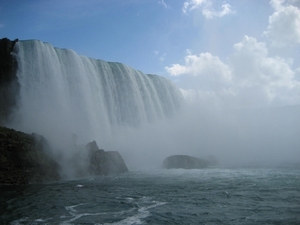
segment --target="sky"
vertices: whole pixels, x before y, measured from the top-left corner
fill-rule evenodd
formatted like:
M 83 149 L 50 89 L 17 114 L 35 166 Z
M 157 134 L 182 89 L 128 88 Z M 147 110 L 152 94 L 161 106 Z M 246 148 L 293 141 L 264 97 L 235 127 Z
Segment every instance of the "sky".
M 17 38 L 21 40 L 36 39 L 49 43 L 56 47 L 71 49 L 78 53 L 92 58 L 115 62 L 121 62 L 136 69 L 148 74 L 156 74 L 172 80 L 182 91 L 189 101 L 199 101 L 203 107 L 247 108 L 271 106 L 294 105 L 300 104 L 300 0 L 164 0 L 51 0 L 1 0 L 0 5 L 0 37 Z

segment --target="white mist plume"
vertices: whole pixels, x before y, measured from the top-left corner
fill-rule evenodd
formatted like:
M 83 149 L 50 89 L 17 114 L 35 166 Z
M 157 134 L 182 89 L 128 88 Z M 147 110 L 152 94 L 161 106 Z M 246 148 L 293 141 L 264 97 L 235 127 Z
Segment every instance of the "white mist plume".
M 300 131 L 300 107 L 291 107 L 267 108 L 240 110 L 211 110 L 200 107 L 193 104 L 187 107 L 185 112 L 179 116 L 167 121 L 161 122 L 157 124 L 148 125 L 139 130 L 131 129 L 127 129 L 126 132 L 120 130 L 120 135 L 116 142 L 117 148 L 121 151 L 124 158 L 131 168 L 135 166 L 142 168 L 162 166 L 162 161 L 167 157 L 174 154 L 187 155 L 203 158 L 213 154 L 220 162 L 222 166 L 245 166 L 249 165 L 270 166 L 279 165 L 282 163 L 299 162 L 300 152 L 299 150 L 300 142 L 298 135 Z

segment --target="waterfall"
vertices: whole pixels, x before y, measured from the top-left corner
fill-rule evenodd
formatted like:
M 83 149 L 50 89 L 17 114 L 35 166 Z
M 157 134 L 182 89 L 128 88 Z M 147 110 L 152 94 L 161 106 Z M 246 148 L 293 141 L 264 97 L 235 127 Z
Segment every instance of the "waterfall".
M 92 59 L 77 54 L 71 50 L 55 48 L 48 43 L 35 40 L 28 40 L 17 42 L 14 52 L 18 61 L 18 70 L 17 75 L 20 86 L 20 97 L 17 111 L 15 117 L 19 119 L 18 123 L 19 129 L 28 132 L 34 132 L 44 135 L 57 143 L 62 142 L 73 133 L 79 137 L 81 142 L 96 140 L 103 143 L 113 136 L 114 132 L 121 127 L 132 127 L 137 129 L 145 124 L 152 123 L 171 117 L 180 109 L 183 100 L 179 89 L 167 79 L 154 75 L 147 75 L 120 63 L 115 63 Z

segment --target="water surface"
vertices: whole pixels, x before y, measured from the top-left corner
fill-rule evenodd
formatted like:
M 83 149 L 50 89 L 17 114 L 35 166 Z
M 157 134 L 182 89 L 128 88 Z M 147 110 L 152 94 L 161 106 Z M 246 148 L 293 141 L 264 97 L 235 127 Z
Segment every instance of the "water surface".
M 5 224 L 106 224 L 237 224 L 300 224 L 300 169 L 282 168 L 264 169 L 221 169 L 187 170 L 178 169 L 166 170 L 135 171 L 116 176 L 94 177 L 48 184 L 34 184 L 23 186 L 0 186 L 1 191 L 0 202 L 0 221 Z

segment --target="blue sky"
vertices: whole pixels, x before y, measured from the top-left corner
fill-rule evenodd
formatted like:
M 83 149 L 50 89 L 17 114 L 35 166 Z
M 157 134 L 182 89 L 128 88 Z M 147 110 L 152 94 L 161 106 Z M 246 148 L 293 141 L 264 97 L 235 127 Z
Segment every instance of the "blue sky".
M 11 39 L 36 39 L 50 43 L 56 47 L 72 49 L 79 54 L 98 59 L 121 62 L 146 73 L 157 74 L 171 79 L 179 86 L 186 97 L 192 101 L 199 101 L 203 106 L 230 107 L 256 107 L 300 104 L 300 0 L 155 0 L 47 0 L 1 0 L 0 5 L 0 37 L 7 37 Z

